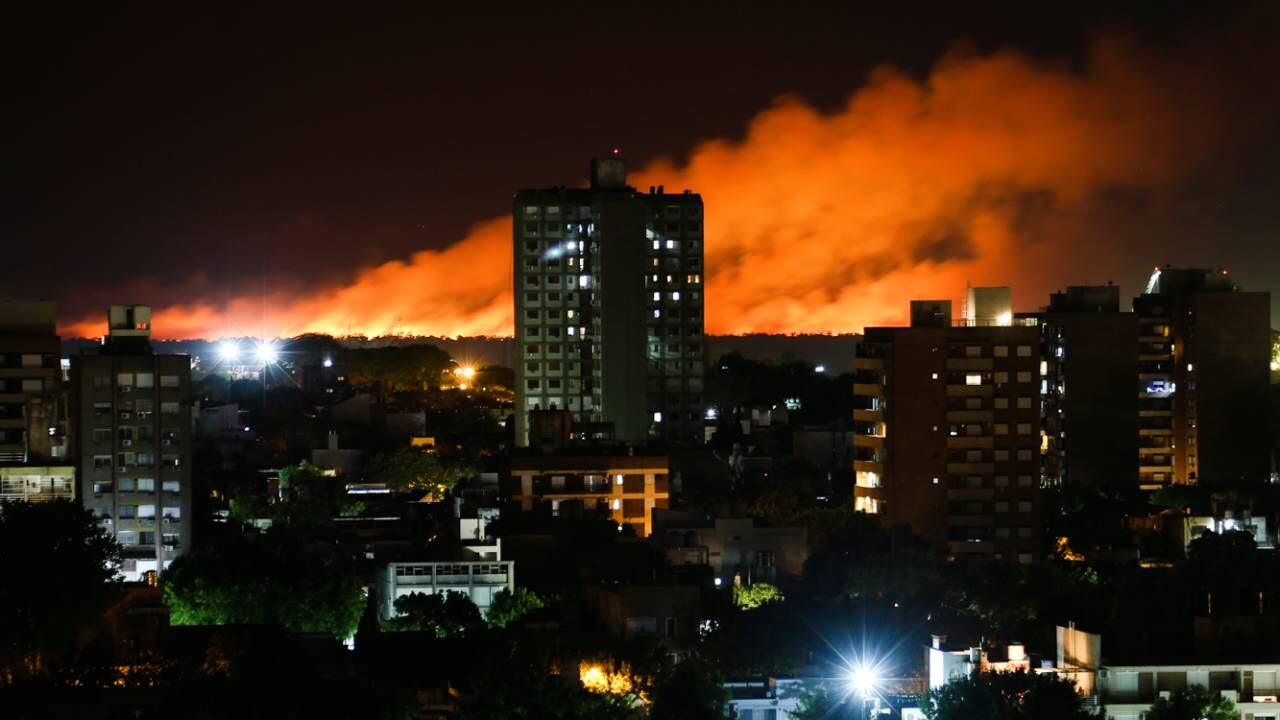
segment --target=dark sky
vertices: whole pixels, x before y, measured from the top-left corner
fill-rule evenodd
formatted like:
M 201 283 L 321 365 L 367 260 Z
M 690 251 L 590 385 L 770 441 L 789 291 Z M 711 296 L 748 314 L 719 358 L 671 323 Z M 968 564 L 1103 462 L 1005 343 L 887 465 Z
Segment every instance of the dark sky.
M 957 43 L 985 53 L 1008 47 L 1051 62 L 1080 63 L 1095 33 L 1118 29 L 1176 54 L 1203 31 L 1271 33 L 1275 18 L 1260 10 L 1212 3 L 1082 3 L 938 3 L 944 9 L 869 3 L 820 8 L 803 3 L 579 4 L 475 4 L 477 12 L 441 11 L 435 3 L 408 3 L 395 10 L 322 13 L 319 4 L 282 8 L 72 5 L 35 4 L 6 21 L 10 188 L 4 219 L 0 296 L 54 298 L 67 318 L 115 301 L 169 303 L 194 293 L 217 300 L 256 282 L 307 287 L 345 280 L 356 268 L 458 240 L 472 223 L 507 212 L 514 188 L 580 182 L 587 157 L 618 145 L 639 165 L 659 156 L 679 158 L 702 140 L 739 136 L 750 119 L 782 94 L 796 95 L 823 109 L 839 106 L 877 65 L 888 63 L 920 76 Z M 1242 281 L 1279 294 L 1277 237 L 1277 139 L 1267 132 L 1223 172 L 1229 186 L 1206 205 L 1222 234 L 1203 241 L 1239 268 Z M 1275 84 L 1258 88 L 1259 105 L 1275 106 Z

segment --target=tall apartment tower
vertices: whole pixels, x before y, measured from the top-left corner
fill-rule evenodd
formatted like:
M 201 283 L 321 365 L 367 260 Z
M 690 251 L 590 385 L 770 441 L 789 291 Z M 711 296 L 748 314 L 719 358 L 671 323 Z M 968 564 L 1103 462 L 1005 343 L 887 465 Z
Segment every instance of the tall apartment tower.
M 571 415 L 574 440 L 613 440 L 632 444 L 658 439 L 675 442 L 699 441 L 703 408 L 703 209 L 701 197 L 695 193 L 668 194 L 660 187 L 642 193 L 627 185 L 624 160 L 616 156 L 592 161 L 589 188 L 524 189 L 515 194 L 513 210 L 516 359 L 516 444 L 529 445 L 529 412 L 537 410 L 567 411 Z
M 1113 489 L 1133 487 L 1138 476 L 1138 399 L 1131 389 L 1138 372 L 1137 321 L 1135 314 L 1121 311 L 1119 287 L 1109 286 L 1073 286 L 1052 295 L 1046 309 L 1030 316 L 1039 320 L 1041 328 L 1043 427 L 1045 434 L 1043 477 L 1049 484 L 1099 487 Z
M 1230 484 L 1263 482 L 1270 474 L 1268 411 L 1270 340 L 1270 293 L 1241 291 L 1226 270 L 1164 268 L 1155 268 L 1144 293 L 1132 301 L 1138 324 L 1139 478 L 1141 488 L 1156 489 L 1169 484 L 1187 484 L 1205 481 Z
M 150 343 L 151 308 L 144 306 L 113 306 L 109 312 L 109 332 L 101 346 L 74 356 L 71 365 L 73 439 L 83 502 L 111 530 L 122 547 L 124 578 L 128 581 L 144 580 L 150 572 L 161 572 L 191 544 L 191 477 L 190 356 L 156 354 Z
M 68 459 L 67 407 L 62 385 L 60 341 L 55 328 L 55 307 L 53 302 L 0 302 L 0 502 L 18 500 L 74 499 L 74 470 Z
M 1034 321 L 1015 320 L 1005 309 L 971 325 L 969 316 L 952 325 L 949 301 L 918 301 L 912 304 L 912 326 L 867 328 L 855 356 L 854 460 L 856 509 L 883 515 L 888 525 L 904 524 L 944 548 L 954 560 L 994 559 L 1028 564 L 1037 558 L 1040 531 L 1041 433 L 1039 414 L 1040 337 Z

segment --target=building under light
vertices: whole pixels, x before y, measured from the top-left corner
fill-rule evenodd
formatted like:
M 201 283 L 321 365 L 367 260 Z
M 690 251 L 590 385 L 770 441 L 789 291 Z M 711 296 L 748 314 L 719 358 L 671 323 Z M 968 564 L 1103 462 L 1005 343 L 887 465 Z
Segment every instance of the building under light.
M 112 306 L 109 315 L 109 333 L 100 347 L 88 349 L 71 359 L 73 452 L 79 472 L 79 496 L 122 546 L 122 573 L 126 581 L 138 581 L 165 568 L 191 544 L 191 460 L 190 356 L 156 354 L 150 344 L 150 308 L 145 306 Z
M 855 509 L 885 515 L 888 525 L 903 523 L 948 550 L 956 560 L 990 558 L 1007 562 L 1033 562 L 1038 545 L 1041 447 L 1039 404 L 1040 380 L 1040 332 L 1034 321 L 1008 318 L 1008 325 L 998 322 L 1008 305 L 952 323 L 949 300 L 912 302 L 912 326 L 868 328 L 856 351 L 854 432 Z M 986 293 L 976 292 L 969 306 L 982 308 Z
M 1154 270 L 1145 293 L 1132 301 L 1139 328 L 1137 395 L 1139 399 L 1139 481 L 1142 488 L 1155 489 L 1171 484 L 1185 484 L 1207 479 L 1219 482 L 1263 482 L 1270 473 L 1268 417 L 1270 338 L 1270 293 L 1241 291 L 1226 270 L 1165 268 Z
M 590 187 L 521 190 L 513 202 L 514 286 L 517 352 L 516 367 L 516 444 L 529 445 L 528 413 L 533 410 L 569 410 L 575 434 L 585 440 L 613 439 L 631 443 L 657 438 L 700 442 L 703 411 L 703 204 L 695 193 L 666 194 L 660 186 L 645 193 L 627 186 L 624 160 L 616 156 L 592 161 Z

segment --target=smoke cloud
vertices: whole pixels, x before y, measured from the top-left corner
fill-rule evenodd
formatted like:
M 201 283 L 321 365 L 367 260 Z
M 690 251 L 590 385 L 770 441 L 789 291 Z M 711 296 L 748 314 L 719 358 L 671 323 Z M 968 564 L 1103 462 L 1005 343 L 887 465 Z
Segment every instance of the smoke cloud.
M 875 71 L 842 108 L 825 113 L 796 98 L 783 98 L 751 120 L 742 138 L 703 143 L 681 160 L 660 160 L 632 173 L 632 184 L 699 191 L 706 201 L 706 328 L 713 334 L 757 332 L 858 332 L 868 325 L 901 323 L 911 298 L 960 298 L 966 284 L 1012 285 L 1020 308 L 1044 304 L 1050 291 L 1069 283 L 1103 282 L 1122 266 L 1113 260 L 1128 239 L 1108 232 L 1111 218 L 1152 212 L 1167 188 L 1189 176 L 1221 134 L 1211 102 L 1188 102 L 1198 79 L 1152 59 L 1122 40 L 1111 38 L 1096 43 L 1083 69 L 1041 64 L 1012 51 L 985 56 L 957 53 L 945 58 L 921 81 L 886 66 Z M 476 224 L 467 236 L 449 247 L 358 271 L 348 283 L 313 291 L 247 295 L 239 299 L 157 308 L 155 334 L 169 338 L 251 335 L 287 336 L 311 331 L 335 334 L 510 335 L 512 328 L 510 219 L 501 217 Z M 62 328 L 64 334 L 94 336 L 103 330 L 97 318 Z

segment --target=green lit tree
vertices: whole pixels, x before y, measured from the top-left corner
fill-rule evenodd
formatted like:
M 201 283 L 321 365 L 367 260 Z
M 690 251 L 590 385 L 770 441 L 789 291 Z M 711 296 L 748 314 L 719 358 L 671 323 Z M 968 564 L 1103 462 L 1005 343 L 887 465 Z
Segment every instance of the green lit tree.
M 99 617 L 112 588 L 119 559 L 119 547 L 87 510 L 75 502 L 59 500 L 39 503 L 0 503 L 0 567 L 4 568 L 5 578 L 0 584 L 0 657 L 6 657 L 34 670 L 39 670 L 45 660 L 64 656 L 71 650 L 76 630 Z
M 752 610 L 768 604 L 780 602 L 784 599 L 782 594 L 776 586 L 766 583 L 756 583 L 749 586 L 733 586 L 733 600 L 735 605 L 743 610 Z
M 1201 686 L 1192 686 L 1172 692 L 1168 698 L 1161 697 L 1153 704 L 1145 716 L 1146 720 L 1236 720 L 1238 714 L 1232 701 Z
M 163 576 L 163 589 L 173 625 L 257 624 L 278 626 L 294 632 L 327 633 L 343 639 L 353 635 L 366 602 L 357 578 L 334 555 L 317 550 L 298 537 L 277 531 L 264 535 L 232 535 L 204 545 L 178 558 Z
M 396 631 L 430 632 L 441 638 L 461 636 L 483 625 L 479 610 L 466 594 L 454 592 L 425 594 L 413 593 L 397 598 L 393 604 L 398 616 L 383 622 L 383 630 Z
M 472 468 L 462 463 L 446 463 L 437 456 L 411 447 L 404 447 L 373 457 L 367 468 L 367 475 L 371 481 L 385 484 L 392 489 L 402 491 L 423 490 L 438 498 L 442 497 L 462 480 L 472 474 Z
M 513 592 L 504 589 L 495 594 L 485 617 L 486 621 L 491 627 L 502 628 L 528 614 L 544 607 L 545 603 L 538 595 L 524 588 L 518 588 Z
M 922 705 L 923 712 L 929 720 L 973 720 L 977 718 L 989 718 L 1003 720 L 1087 720 L 1097 717 L 1087 709 L 1073 682 L 1055 675 L 1034 673 L 1020 670 L 1015 672 L 978 673 L 953 680 L 926 695 Z

